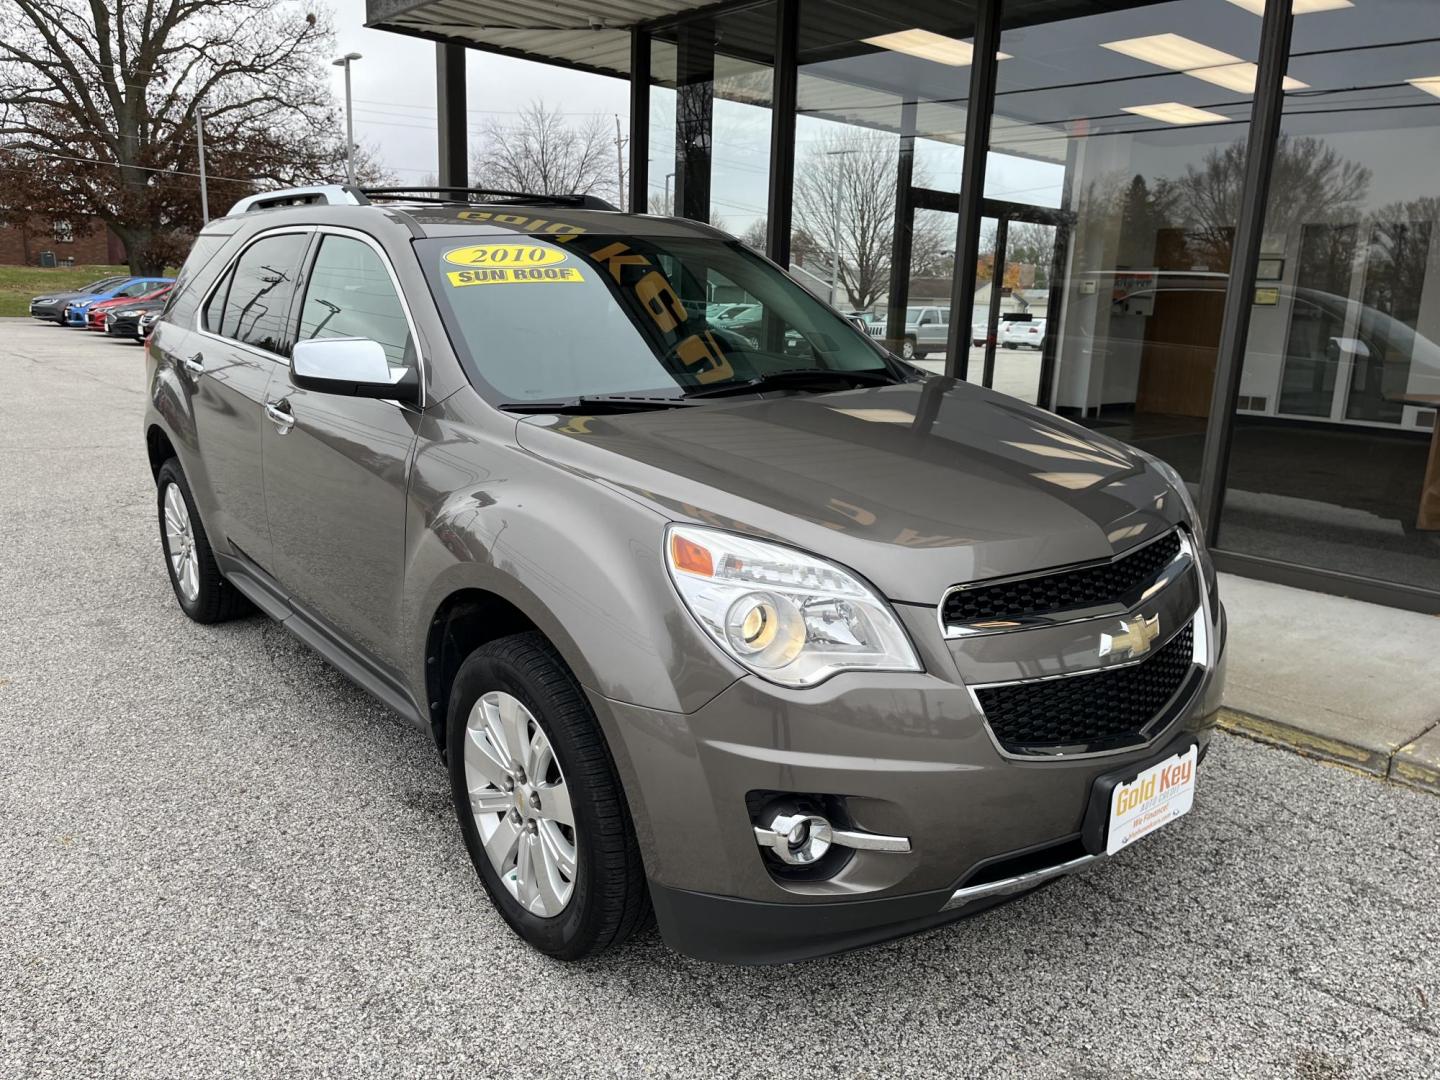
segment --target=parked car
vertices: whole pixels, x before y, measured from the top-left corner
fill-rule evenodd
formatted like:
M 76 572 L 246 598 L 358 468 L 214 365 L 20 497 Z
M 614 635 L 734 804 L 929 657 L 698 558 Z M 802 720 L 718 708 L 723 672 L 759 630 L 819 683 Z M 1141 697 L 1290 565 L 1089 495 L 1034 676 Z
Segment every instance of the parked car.
M 112 312 L 128 306 L 133 303 L 160 300 L 163 308 L 163 300 L 169 293 L 171 285 L 164 285 L 158 289 L 154 289 L 137 298 L 117 297 L 91 305 L 86 314 L 88 329 L 103 332 L 107 330 L 107 316 Z
M 1043 344 L 1045 329 L 1045 319 L 1023 318 L 1001 318 L 996 330 L 996 346 L 1002 348 L 1012 348 L 1031 347 L 1038 350 Z M 972 323 L 971 343 L 973 347 L 984 347 L 989 334 L 988 321 Z
M 170 288 L 166 287 L 157 294 L 116 306 L 105 313 L 104 329 L 108 336 L 127 338 L 143 341 L 142 320 L 148 315 L 157 315 L 164 309 Z
M 61 292 L 53 292 L 32 298 L 29 310 L 32 317 L 45 321 L 51 321 L 63 324 L 65 317 L 65 309 L 71 302 L 98 295 L 129 280 L 129 275 L 117 275 L 100 279 L 76 290 Z
M 997 334 L 997 345 L 1007 348 L 1019 348 L 1026 347 L 1038 350 L 1043 346 L 1046 323 L 1045 318 L 1032 318 L 1028 319 L 1011 319 L 1000 322 Z
M 916 306 L 907 308 L 904 334 L 900 348 L 900 356 L 907 360 L 922 359 L 931 352 L 944 351 L 947 345 L 950 314 L 949 309 L 936 306 Z M 882 339 L 886 336 L 884 320 L 877 320 L 866 325 L 866 333 L 873 338 Z
M 445 761 L 462 840 L 497 912 L 526 942 L 555 958 L 579 959 L 620 943 L 653 912 L 665 941 L 691 956 L 735 962 L 781 962 L 861 946 L 977 913 L 1111 855 L 1188 811 L 1222 688 L 1225 618 L 1193 504 L 1174 469 L 1107 436 L 999 394 L 904 365 L 772 264 L 705 224 L 622 214 L 587 196 L 445 203 L 328 186 L 247 198 L 201 232 L 148 344 L 145 432 L 165 564 L 181 611 L 210 624 L 258 607 L 434 740 Z M 776 326 L 753 343 L 727 339 L 679 301 L 685 287 L 743 289 Z
M 90 308 L 97 304 L 114 299 L 136 299 L 154 291 L 161 286 L 171 283 L 174 279 L 161 277 L 130 277 L 118 284 L 92 294 L 72 299 L 64 308 L 64 325 L 83 328 L 88 326 L 88 313 Z
M 710 305 L 715 310 L 709 311 L 708 316 L 712 322 L 723 323 L 743 322 L 752 317 L 758 311 L 759 305 L 751 303 L 733 303 L 735 304 Z

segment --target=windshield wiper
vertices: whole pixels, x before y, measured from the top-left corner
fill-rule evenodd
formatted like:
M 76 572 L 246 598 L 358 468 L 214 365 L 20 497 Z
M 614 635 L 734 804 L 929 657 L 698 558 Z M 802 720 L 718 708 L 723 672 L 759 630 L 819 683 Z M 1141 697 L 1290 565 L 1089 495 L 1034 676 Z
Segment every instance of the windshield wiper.
M 501 403 L 498 407 L 507 412 L 527 414 L 590 414 L 635 412 L 681 407 L 697 404 L 683 397 L 612 394 L 597 395 L 582 395 L 557 401 L 537 402 L 526 401 Z
M 891 385 L 903 380 L 890 372 L 809 368 L 792 368 L 765 374 L 746 380 L 715 387 L 689 391 L 685 398 L 698 398 L 728 396 L 774 389 L 824 389 L 849 388 Z

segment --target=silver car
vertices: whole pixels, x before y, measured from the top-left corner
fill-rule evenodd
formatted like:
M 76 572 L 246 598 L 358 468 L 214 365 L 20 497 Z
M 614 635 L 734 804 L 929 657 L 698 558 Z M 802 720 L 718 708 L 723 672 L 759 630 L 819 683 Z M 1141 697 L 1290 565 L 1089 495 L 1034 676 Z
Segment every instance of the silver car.
M 322 187 L 249 198 L 202 231 L 148 343 L 144 433 L 156 481 L 160 538 L 178 606 L 197 622 L 257 613 L 276 620 L 432 739 L 446 763 L 461 838 L 499 916 L 542 953 L 573 960 L 619 944 L 653 916 L 666 942 L 692 956 L 732 962 L 781 962 L 852 948 L 970 916 L 1119 852 L 1159 828 L 1184 830 L 1223 682 L 1225 617 L 1190 495 L 1172 468 L 1112 439 L 1001 395 L 905 365 L 765 259 L 705 224 L 617 213 L 586 197 L 441 200 Z M 706 296 L 746 297 L 762 315 L 752 335 L 709 324 Z

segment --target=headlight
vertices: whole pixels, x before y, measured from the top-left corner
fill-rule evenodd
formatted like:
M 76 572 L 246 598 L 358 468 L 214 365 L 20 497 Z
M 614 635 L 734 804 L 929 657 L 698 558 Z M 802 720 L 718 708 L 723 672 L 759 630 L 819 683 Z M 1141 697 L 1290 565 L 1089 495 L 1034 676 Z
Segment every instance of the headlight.
M 812 686 L 843 670 L 922 671 L 914 650 L 888 603 L 844 568 L 790 548 L 711 529 L 672 524 L 666 535 L 667 566 L 686 608 L 719 646 L 745 668 L 773 682 L 795 687 Z

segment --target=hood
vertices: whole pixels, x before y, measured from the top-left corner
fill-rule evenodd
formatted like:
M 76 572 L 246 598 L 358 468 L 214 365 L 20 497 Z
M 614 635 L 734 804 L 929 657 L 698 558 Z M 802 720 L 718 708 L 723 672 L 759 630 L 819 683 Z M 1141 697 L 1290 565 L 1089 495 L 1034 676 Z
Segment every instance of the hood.
M 949 585 L 1106 557 L 1152 537 L 1183 518 L 1179 497 L 1135 450 L 1008 396 L 939 377 L 928 381 L 832 394 L 773 397 L 623 415 L 530 417 L 518 424 L 517 438 L 526 451 L 624 490 L 665 516 L 777 539 L 842 563 L 867 578 L 892 600 L 935 604 Z

